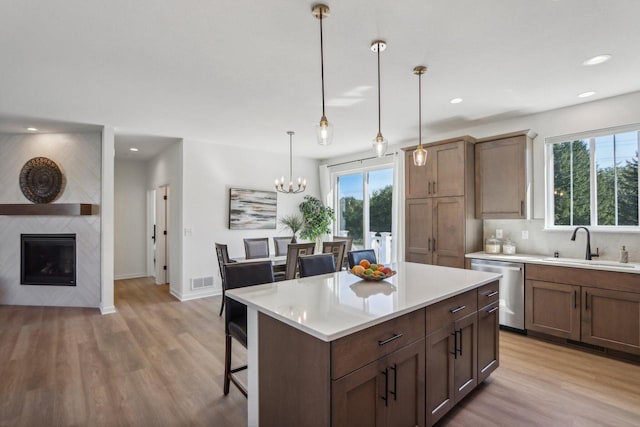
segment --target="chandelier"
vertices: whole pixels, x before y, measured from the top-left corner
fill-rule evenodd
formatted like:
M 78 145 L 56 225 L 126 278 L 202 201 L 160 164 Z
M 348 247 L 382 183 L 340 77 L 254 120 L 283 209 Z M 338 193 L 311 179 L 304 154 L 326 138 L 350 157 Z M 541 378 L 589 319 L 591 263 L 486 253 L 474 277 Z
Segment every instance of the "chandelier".
M 287 194 L 292 194 L 299 193 L 305 191 L 307 183 L 306 180 L 300 177 L 297 178 L 297 185 L 295 189 L 294 188 L 293 176 L 292 171 L 292 136 L 296 133 L 293 131 L 287 131 L 290 141 L 290 148 L 289 177 L 289 181 L 287 186 L 285 186 L 285 179 L 283 175 L 280 179 L 275 179 L 275 185 L 276 191 Z

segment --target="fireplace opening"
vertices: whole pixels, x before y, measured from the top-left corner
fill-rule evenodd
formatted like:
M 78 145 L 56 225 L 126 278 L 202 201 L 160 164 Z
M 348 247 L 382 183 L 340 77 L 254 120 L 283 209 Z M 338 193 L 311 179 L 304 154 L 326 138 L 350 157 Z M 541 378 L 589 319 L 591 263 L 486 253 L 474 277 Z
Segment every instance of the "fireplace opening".
M 21 234 L 21 285 L 43 285 L 76 286 L 76 234 Z

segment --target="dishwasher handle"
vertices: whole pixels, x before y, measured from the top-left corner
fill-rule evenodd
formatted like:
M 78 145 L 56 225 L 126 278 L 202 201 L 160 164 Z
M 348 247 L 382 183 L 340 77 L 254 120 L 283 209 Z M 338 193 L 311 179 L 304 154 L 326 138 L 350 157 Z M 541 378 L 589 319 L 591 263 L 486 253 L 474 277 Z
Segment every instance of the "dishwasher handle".
M 499 273 L 501 270 L 518 271 L 522 271 L 522 267 L 500 266 L 485 264 L 472 262 L 471 264 L 472 270 L 484 271 L 495 272 Z M 473 268 L 478 267 L 480 268 Z

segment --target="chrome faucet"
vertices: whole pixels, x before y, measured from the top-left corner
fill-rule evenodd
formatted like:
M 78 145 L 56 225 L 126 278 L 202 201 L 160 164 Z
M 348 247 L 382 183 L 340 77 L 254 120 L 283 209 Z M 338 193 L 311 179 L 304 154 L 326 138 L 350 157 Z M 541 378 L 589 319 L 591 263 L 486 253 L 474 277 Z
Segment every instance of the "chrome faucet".
M 599 257 L 599 250 L 597 247 L 597 251 L 595 254 L 591 253 L 590 238 L 590 233 L 587 227 L 582 226 L 576 227 L 571 237 L 571 240 L 574 241 L 576 240 L 576 236 L 577 232 L 580 228 L 585 230 L 587 234 L 586 249 L 585 260 L 591 260 L 593 256 L 594 257 Z

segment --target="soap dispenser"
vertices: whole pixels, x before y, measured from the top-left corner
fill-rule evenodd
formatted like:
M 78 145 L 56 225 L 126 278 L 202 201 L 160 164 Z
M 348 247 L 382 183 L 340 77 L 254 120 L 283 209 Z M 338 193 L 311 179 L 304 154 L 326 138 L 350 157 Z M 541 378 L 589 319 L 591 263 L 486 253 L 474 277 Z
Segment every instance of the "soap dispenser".
M 620 250 L 620 257 L 619 262 L 622 263 L 628 263 L 628 251 L 627 251 L 625 246 L 623 245 Z

